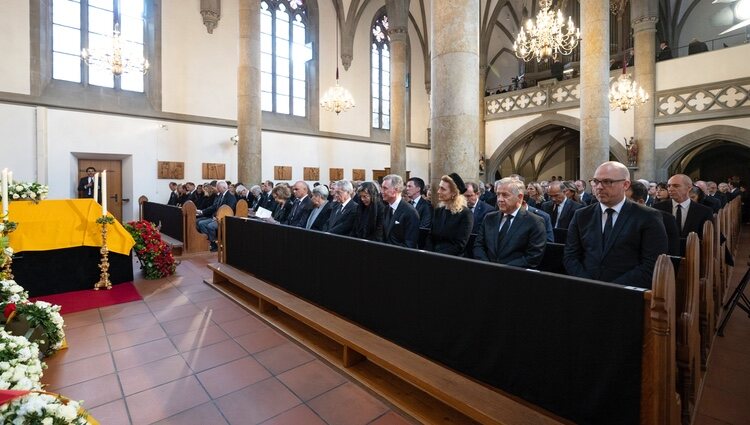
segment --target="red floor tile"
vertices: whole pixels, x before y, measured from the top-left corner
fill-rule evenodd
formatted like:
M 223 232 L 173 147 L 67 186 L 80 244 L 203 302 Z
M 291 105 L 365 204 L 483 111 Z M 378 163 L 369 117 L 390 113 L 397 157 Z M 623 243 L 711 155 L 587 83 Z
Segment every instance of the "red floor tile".
M 169 417 L 202 404 L 210 399 L 198 381 L 193 375 L 126 397 L 126 402 L 134 425 L 149 424 Z
M 48 388 L 50 390 L 63 395 L 71 400 L 83 401 L 83 406 L 88 409 L 103 405 L 113 401 L 122 399 L 122 393 L 120 389 L 120 384 L 116 374 L 109 374 L 91 380 L 60 388 Z
M 252 315 L 248 315 L 239 319 L 220 323 L 219 326 L 229 335 L 234 338 L 250 333 L 265 329 L 270 329 L 270 326 L 259 319 Z
M 52 356 L 45 359 L 45 361 L 49 367 L 53 367 L 74 361 L 83 359 L 97 355 L 109 353 L 110 349 L 107 339 L 104 335 L 100 337 L 94 338 L 82 341 L 74 341 L 68 343 L 68 348 L 58 351 Z
M 376 419 L 369 424 L 372 425 L 409 425 L 413 423 L 392 411 L 390 411 Z
M 114 351 L 130 347 L 152 341 L 163 338 L 167 336 L 163 329 L 158 326 L 152 326 L 150 327 L 140 328 L 107 336 L 112 351 Z
M 281 373 L 298 366 L 316 359 L 313 355 L 291 342 L 288 342 L 283 344 L 255 354 L 255 358 L 275 375 Z
M 305 405 L 299 405 L 262 423 L 264 425 L 298 425 L 302 424 L 307 425 L 325 425 L 325 422 L 313 411 Z
M 196 330 L 176 335 L 170 336 L 170 338 L 179 351 L 182 352 L 190 351 L 198 348 L 214 344 L 231 338 L 219 326 L 214 325 Z
M 119 399 L 98 407 L 92 409 L 88 409 L 89 413 L 102 425 L 130 425 L 131 423 L 129 419 L 126 405 L 123 399 Z
M 243 388 L 272 376 L 266 369 L 250 356 L 236 360 L 207 370 L 196 374 L 199 380 L 212 398 L 217 398 Z
M 187 361 L 193 371 L 198 372 L 247 356 L 247 352 L 239 345 L 235 341 L 229 340 L 208 346 L 199 348 L 188 352 L 182 353 L 183 358 Z
M 302 365 L 278 375 L 278 379 L 288 387 L 300 398 L 304 401 L 309 400 L 346 382 L 346 378 L 329 367 L 320 361 L 316 360 Z
M 48 384 L 50 388 L 59 388 L 83 382 L 106 375 L 111 374 L 115 372 L 114 365 L 111 354 L 107 353 L 80 360 L 67 363 L 62 367 L 51 368 L 46 370 L 42 379 L 43 383 Z
M 307 402 L 308 405 L 330 425 L 354 425 L 367 424 L 385 413 L 388 409 L 384 404 L 356 385 L 351 383 L 346 383 Z
M 130 395 L 142 391 L 147 390 L 177 379 L 192 375 L 192 371 L 182 357 L 178 355 L 173 356 L 122 371 L 118 373 L 122 388 L 122 392 L 126 395 Z
M 100 308 L 99 310 L 103 321 L 110 321 L 116 319 L 130 317 L 139 314 L 148 313 L 150 308 L 142 301 L 134 301 L 134 302 L 119 304 Z
M 272 329 L 266 329 L 244 335 L 235 339 L 238 343 L 250 353 L 254 354 L 285 343 L 289 340 L 284 337 Z
M 225 396 L 216 400 L 216 404 L 231 425 L 247 425 L 260 423 L 290 409 L 300 404 L 300 400 L 276 379 L 270 378 Z
M 177 350 L 168 338 L 163 338 L 158 340 L 153 341 L 116 351 L 112 353 L 118 371 L 120 371 L 178 354 Z
M 210 316 L 204 313 L 200 313 L 195 315 L 161 323 L 161 326 L 168 335 L 175 335 L 213 325 L 215 324 L 210 320 Z
M 222 416 L 218 409 L 212 402 L 208 402 L 175 415 L 163 420 L 157 422 L 153 425 L 224 425 L 228 423 Z
M 64 315 L 63 318 L 64 319 L 67 331 L 69 331 L 77 327 L 101 323 L 102 321 L 101 317 L 97 309 L 93 309 Z
M 90 339 L 105 336 L 105 329 L 103 323 L 100 322 L 81 326 L 70 329 L 66 327 L 65 329 L 66 339 L 68 343 L 72 344 L 81 343 Z
M 157 321 L 152 313 L 148 312 L 148 313 L 139 314 L 124 318 L 115 319 L 111 321 L 105 322 L 104 327 L 107 334 L 113 334 L 146 327 L 151 327 L 157 325 Z

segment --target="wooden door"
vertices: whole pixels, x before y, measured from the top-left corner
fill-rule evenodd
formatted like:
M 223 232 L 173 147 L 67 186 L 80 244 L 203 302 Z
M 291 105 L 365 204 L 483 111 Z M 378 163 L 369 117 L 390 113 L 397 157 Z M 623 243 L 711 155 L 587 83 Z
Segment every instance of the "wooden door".
M 79 159 L 78 166 L 79 178 L 86 175 L 85 169 L 92 166 L 99 172 L 107 169 L 107 209 L 118 221 L 122 222 L 122 167 L 121 160 L 103 160 Z

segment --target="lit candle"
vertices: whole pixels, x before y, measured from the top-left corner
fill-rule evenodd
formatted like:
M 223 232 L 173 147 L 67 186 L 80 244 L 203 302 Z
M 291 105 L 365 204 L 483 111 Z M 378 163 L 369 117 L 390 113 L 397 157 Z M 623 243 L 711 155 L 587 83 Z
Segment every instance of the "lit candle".
M 8 208 L 8 172 L 7 168 L 2 170 L 2 213 L 3 217 L 7 220 Z
M 107 216 L 107 171 L 105 170 L 103 171 L 102 172 L 102 180 L 101 191 L 102 216 Z
M 93 178 L 93 197 L 95 201 L 95 202 L 99 202 L 98 190 L 99 180 L 100 173 L 96 172 Z

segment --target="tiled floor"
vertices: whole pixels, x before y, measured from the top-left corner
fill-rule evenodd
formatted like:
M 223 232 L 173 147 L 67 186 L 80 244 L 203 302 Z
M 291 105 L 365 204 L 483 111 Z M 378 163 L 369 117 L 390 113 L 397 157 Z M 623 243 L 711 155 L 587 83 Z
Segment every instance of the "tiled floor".
M 69 348 L 46 360 L 49 366 L 43 380 L 50 390 L 74 399 L 84 400 L 84 405 L 102 425 L 139 424 L 219 425 L 224 424 L 295 424 L 372 424 L 383 425 L 410 424 L 412 420 L 393 410 L 389 404 L 361 387 L 223 296 L 201 281 L 210 274 L 204 265 L 216 257 L 206 255 L 187 259 L 180 265 L 176 276 L 158 281 L 139 280 L 134 283 L 145 300 L 65 315 Z
M 724 337 L 715 337 L 704 382 L 702 396 L 698 406 L 698 414 L 693 425 L 750 425 L 750 317 L 740 309 L 736 307 L 724 331 Z M 730 292 L 734 291 L 737 285 L 748 269 L 748 258 L 750 254 L 750 226 L 745 225 L 741 234 L 737 256 L 730 286 Z M 744 293 L 750 298 L 750 284 Z

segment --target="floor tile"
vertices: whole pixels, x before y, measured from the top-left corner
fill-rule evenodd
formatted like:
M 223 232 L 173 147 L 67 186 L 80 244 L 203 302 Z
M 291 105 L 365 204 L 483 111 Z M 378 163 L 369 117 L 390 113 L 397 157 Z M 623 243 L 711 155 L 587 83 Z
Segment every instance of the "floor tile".
M 131 423 L 128 417 L 128 413 L 126 405 L 123 399 L 120 399 L 92 409 L 87 409 L 93 418 L 94 417 L 101 425 L 130 425 Z
M 61 394 L 70 399 L 79 401 L 83 401 L 83 405 L 87 410 L 122 398 L 122 394 L 117 375 L 113 373 L 80 383 L 60 388 L 48 388 L 52 391 Z
M 182 305 L 187 305 L 192 303 L 191 299 L 183 295 L 179 295 L 174 297 L 167 297 L 159 298 L 152 300 L 146 300 L 145 302 L 149 308 L 152 312 L 166 309 Z
M 217 407 L 212 402 L 208 402 L 165 419 L 157 422 L 153 425 L 227 425 L 226 421 L 222 416 Z
M 107 336 L 112 351 L 114 351 L 130 347 L 163 338 L 167 336 L 163 329 L 158 326 L 151 326 L 149 327 L 141 328 L 110 335 Z
M 286 343 L 289 341 L 271 328 L 266 329 L 244 335 L 235 339 L 245 349 L 252 354 Z
M 179 319 L 186 317 L 191 317 L 202 312 L 202 310 L 196 306 L 192 304 L 186 304 L 173 307 L 168 309 L 158 310 L 153 313 L 157 320 L 161 322 L 166 322 Z
M 106 336 L 102 336 L 82 341 L 69 342 L 67 348 L 58 351 L 53 355 L 44 359 L 48 366 L 51 367 L 71 362 L 106 353 L 109 353 L 110 349 Z
M 118 372 L 120 371 L 178 354 L 177 350 L 168 338 L 163 338 L 158 340 L 152 341 L 146 343 L 112 352 Z
M 314 356 L 294 343 L 288 342 L 281 345 L 273 347 L 267 350 L 254 354 L 255 358 L 275 375 L 316 359 Z
M 183 358 L 187 361 L 193 371 L 198 372 L 238 359 L 247 355 L 247 353 L 242 347 L 232 340 L 229 340 L 205 347 L 202 347 L 188 352 L 182 353 Z
M 211 319 L 215 322 L 220 324 L 224 322 L 231 321 L 241 318 L 249 316 L 250 314 L 249 312 L 237 306 L 233 306 L 229 307 L 220 308 L 209 310 L 209 314 L 211 315 Z
M 105 330 L 108 335 L 140 328 L 155 326 L 157 324 L 157 320 L 151 312 L 139 314 L 130 317 L 115 319 L 104 323 Z
M 100 308 L 100 314 L 104 322 L 116 319 L 130 317 L 139 314 L 148 313 L 149 311 L 148 306 L 142 301 L 137 301 L 109 306 Z
M 722 390 L 708 387 L 705 387 L 698 408 L 698 413 L 735 425 L 743 424 L 747 424 L 750 417 L 750 407 L 746 398 L 741 398 Z
M 182 352 L 190 351 L 195 349 L 220 342 L 230 338 L 217 324 L 196 330 L 176 335 L 170 336 L 170 338 L 179 351 Z
M 89 310 L 68 314 L 64 314 L 63 317 L 67 331 L 82 326 L 90 325 L 100 323 L 102 322 L 98 309 Z
M 106 375 L 111 374 L 115 372 L 114 365 L 111 354 L 107 353 L 80 360 L 67 363 L 62 367 L 58 367 L 47 369 L 44 373 L 42 382 L 49 385 L 52 388 L 59 388 L 83 382 Z
M 262 423 L 264 425 L 298 425 L 302 424 L 307 425 L 325 425 L 325 422 L 313 411 L 307 405 L 299 405 L 268 420 Z
M 388 409 L 384 404 L 368 393 L 354 384 L 350 383 L 346 383 L 307 402 L 308 405 L 330 425 L 352 425 L 367 424 L 385 413 Z
M 172 298 L 183 294 L 176 288 L 170 284 L 163 284 L 151 292 L 142 296 L 144 299 L 144 301 L 151 301 L 164 298 Z
M 82 343 L 87 340 L 104 336 L 106 334 L 103 323 L 100 322 L 81 326 L 70 329 L 66 325 L 65 331 L 66 339 L 69 344 L 75 344 Z
M 197 374 L 199 380 L 212 398 L 217 398 L 253 384 L 262 380 L 269 378 L 271 375 L 263 366 L 250 356 L 249 356 L 212 368 Z
M 281 374 L 277 378 L 288 387 L 300 398 L 304 401 L 309 400 L 346 382 L 346 378 L 320 361 L 316 360 L 302 365 Z
M 247 425 L 260 423 L 290 409 L 300 404 L 300 400 L 277 380 L 270 378 L 225 396 L 216 400 L 216 405 L 231 425 Z
M 197 291 L 195 292 L 185 293 L 185 296 L 193 302 L 199 301 L 203 301 L 215 299 L 219 299 L 225 297 L 221 293 L 213 289 L 206 290 L 204 286 L 203 290 Z
M 692 425 L 734 425 L 702 414 L 697 414 L 695 419 Z
M 149 424 L 169 417 L 207 402 L 209 398 L 198 381 L 193 375 L 126 397 L 126 402 L 134 425 Z
M 126 395 L 130 395 L 191 375 L 192 371 L 182 357 L 178 355 L 173 356 L 158 360 L 122 371 L 118 373 L 122 387 L 122 392 Z
M 371 422 L 370 425 L 410 425 L 414 422 L 411 422 L 402 416 L 393 412 L 394 411 L 390 411 Z
M 251 314 L 235 320 L 220 323 L 219 326 L 233 338 L 261 330 L 272 328 L 264 322 Z
M 168 335 L 175 335 L 213 325 L 215 324 L 211 320 L 209 314 L 201 313 L 188 317 L 184 317 L 180 319 L 165 322 L 161 322 L 161 326 Z

